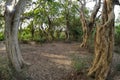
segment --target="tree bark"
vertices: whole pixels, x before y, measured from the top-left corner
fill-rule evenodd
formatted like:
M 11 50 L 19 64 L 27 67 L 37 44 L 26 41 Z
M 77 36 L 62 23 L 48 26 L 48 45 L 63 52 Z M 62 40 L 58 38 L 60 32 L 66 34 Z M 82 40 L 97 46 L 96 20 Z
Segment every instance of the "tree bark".
M 49 16 L 48 17 L 48 21 L 49 29 L 48 29 L 50 37 L 52 38 L 48 40 L 50 40 L 50 41 L 54 40 L 54 36 L 53 25 L 51 20 Z
M 31 21 L 30 30 L 31 28 L 31 36 L 32 42 L 34 40 L 35 32 L 35 28 L 34 21 Z
M 19 26 L 21 13 L 22 13 L 25 6 L 27 0 L 19 0 L 17 3 L 16 0 L 8 0 L 6 1 L 5 12 L 5 31 L 6 47 L 7 53 L 10 64 L 10 66 L 14 68 L 16 71 L 20 72 L 22 68 L 25 63 L 21 54 L 18 42 L 18 28 Z
M 97 26 L 95 40 L 95 56 L 92 66 L 89 70 L 88 75 L 90 76 L 94 76 L 95 78 L 95 80 L 106 80 L 108 75 L 109 75 L 110 67 L 112 59 L 113 52 L 114 40 L 114 18 L 115 20 L 114 11 L 114 7 L 113 0 L 104 0 L 103 6 L 102 15 L 101 23 Z
M 95 19 L 100 7 L 101 0 L 98 0 L 100 1 L 96 2 L 96 5 L 95 5 L 92 13 L 89 20 L 86 20 L 84 11 L 86 8 L 85 9 L 86 1 L 84 0 L 83 2 L 80 0 L 81 6 L 82 4 L 80 11 L 80 19 L 82 24 L 83 36 L 82 35 L 83 40 L 80 46 L 80 47 L 84 47 L 84 48 L 88 47 L 88 41 L 90 36 L 95 23 Z
M 66 41 L 69 41 L 70 36 L 69 33 L 70 24 L 69 21 L 69 11 L 68 9 L 65 15 L 67 16 L 65 16 L 66 20 L 66 32 L 65 30 L 66 37 Z

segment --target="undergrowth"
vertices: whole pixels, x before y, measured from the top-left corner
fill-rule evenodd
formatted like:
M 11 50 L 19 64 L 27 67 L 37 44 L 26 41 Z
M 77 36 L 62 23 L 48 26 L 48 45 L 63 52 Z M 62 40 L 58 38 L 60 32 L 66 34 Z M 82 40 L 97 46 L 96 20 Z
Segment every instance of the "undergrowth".
M 14 80 L 12 76 L 13 75 L 11 70 L 8 66 L 8 64 L 7 60 L 1 57 L 0 58 L 0 80 Z
M 76 72 L 82 72 L 89 67 L 89 61 L 90 61 L 88 57 L 83 57 L 72 55 L 72 63 L 73 67 Z
M 30 80 L 28 79 L 27 78 L 26 69 L 24 68 L 25 69 L 20 72 L 19 73 L 12 68 L 7 65 L 9 64 L 6 58 L 0 57 L 0 80 Z
M 120 71 L 120 63 L 116 65 L 116 70 L 119 71 Z

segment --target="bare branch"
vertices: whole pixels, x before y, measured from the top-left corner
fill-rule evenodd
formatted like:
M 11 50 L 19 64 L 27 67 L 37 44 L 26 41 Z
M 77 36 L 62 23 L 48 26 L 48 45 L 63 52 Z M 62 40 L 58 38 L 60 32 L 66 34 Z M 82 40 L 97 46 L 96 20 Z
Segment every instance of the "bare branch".
M 98 17 L 95 18 L 98 19 L 101 17 L 101 13 Z

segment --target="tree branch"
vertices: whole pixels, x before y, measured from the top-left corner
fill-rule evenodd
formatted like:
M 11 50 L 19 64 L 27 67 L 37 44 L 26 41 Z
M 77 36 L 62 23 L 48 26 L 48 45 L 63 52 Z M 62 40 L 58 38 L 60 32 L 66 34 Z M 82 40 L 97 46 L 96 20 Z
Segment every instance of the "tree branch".
M 108 24 L 112 22 L 115 18 L 114 9 L 113 9 L 108 16 L 108 18 L 107 23 L 106 21 L 103 27 L 109 27 Z

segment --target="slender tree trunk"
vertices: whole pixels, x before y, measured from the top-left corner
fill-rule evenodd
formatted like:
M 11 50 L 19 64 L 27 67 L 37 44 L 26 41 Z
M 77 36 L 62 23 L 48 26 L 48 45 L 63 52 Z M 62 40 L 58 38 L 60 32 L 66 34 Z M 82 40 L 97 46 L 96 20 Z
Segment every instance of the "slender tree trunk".
M 52 39 L 48 39 L 50 40 L 54 40 L 54 34 L 52 22 L 50 18 L 49 17 L 48 15 L 48 21 L 49 29 L 49 33 Z
M 69 41 L 70 36 L 69 33 L 69 29 L 70 25 L 69 20 L 69 9 L 66 14 L 66 32 L 65 30 L 66 37 L 66 41 Z
M 98 25 L 96 30 L 95 45 L 95 56 L 92 66 L 89 70 L 88 75 L 90 76 L 94 76 L 95 78 L 95 80 L 106 80 L 108 75 L 109 75 L 110 67 L 112 59 L 113 52 L 114 40 L 114 17 L 115 19 L 114 12 L 114 7 L 113 0 L 104 0 L 102 15 L 102 20 L 101 24 Z
M 82 24 L 83 36 L 82 35 L 83 40 L 80 46 L 81 47 L 82 47 L 86 48 L 88 45 L 89 31 L 90 33 L 89 29 L 89 25 L 88 27 L 87 24 L 86 20 L 84 21 L 81 19 Z
M 19 72 L 19 70 L 20 72 L 25 63 L 21 54 L 18 42 L 18 29 L 20 21 L 20 16 L 23 11 L 24 6 L 25 8 L 26 0 L 20 0 L 17 2 L 14 0 L 7 0 L 6 3 L 5 18 L 5 31 L 6 47 L 7 53 L 10 64 L 15 70 Z M 10 9 L 11 8 L 13 9 Z
M 31 36 L 32 40 L 34 40 L 34 36 L 35 30 L 34 22 L 32 20 L 31 25 L 32 23 L 31 28 Z
M 43 36 L 49 41 L 50 41 L 49 38 L 49 34 L 46 28 L 45 30 L 42 23 L 41 27 L 42 29 L 42 38 Z

